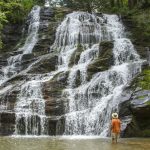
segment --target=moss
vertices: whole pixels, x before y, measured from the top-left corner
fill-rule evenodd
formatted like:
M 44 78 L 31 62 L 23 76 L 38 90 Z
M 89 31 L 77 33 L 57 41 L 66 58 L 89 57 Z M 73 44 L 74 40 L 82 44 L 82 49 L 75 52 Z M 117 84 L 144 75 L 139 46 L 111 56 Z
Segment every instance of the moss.
M 71 67 L 76 64 L 77 64 L 80 58 L 81 53 L 85 50 L 84 49 L 82 45 L 80 43 L 79 45 L 78 43 L 77 48 L 72 55 L 70 59 L 69 67 Z
M 144 99 L 147 95 L 143 95 L 136 98 L 140 99 Z
M 113 43 L 108 41 L 104 41 L 100 43 L 100 50 L 98 58 L 93 61 L 93 63 L 91 63 L 88 67 L 87 72 L 88 70 L 88 80 L 90 80 L 93 74 L 98 72 L 108 70 L 111 65 L 112 67 L 113 63 L 113 55 L 112 53 Z
M 61 7 L 60 8 L 56 8 L 54 9 L 55 13 L 55 19 L 56 21 L 60 21 L 64 19 L 65 15 L 71 12 L 71 10 L 69 8 Z
M 141 133 L 141 136 L 144 137 L 150 137 L 150 129 L 145 129 L 147 130 L 143 130 Z
M 140 74 L 135 77 L 131 83 L 131 84 L 128 88 L 133 90 L 137 89 L 138 86 L 140 89 L 141 90 L 150 90 L 150 67 L 146 67 Z
M 150 101 L 149 101 L 145 103 L 148 104 L 146 105 L 150 106 Z
M 150 90 L 150 67 L 149 67 L 145 69 L 144 69 L 140 75 L 140 78 L 138 79 L 138 83 L 137 83 L 140 88 L 141 86 L 141 88 L 146 90 Z
M 81 86 L 81 75 L 79 70 L 78 69 L 76 77 L 75 82 L 74 88 L 79 86 L 80 84 Z
M 126 27 L 129 32 L 128 36 L 131 40 L 135 47 L 138 53 L 143 59 L 147 58 L 147 53 L 145 49 L 145 47 L 149 47 L 150 39 L 150 9 L 146 9 L 148 10 L 139 10 L 129 13 L 131 14 L 127 14 L 123 16 L 122 15 L 123 23 L 124 23 Z
M 62 12 L 57 13 L 55 14 L 55 18 L 56 20 L 64 18 L 65 14 Z

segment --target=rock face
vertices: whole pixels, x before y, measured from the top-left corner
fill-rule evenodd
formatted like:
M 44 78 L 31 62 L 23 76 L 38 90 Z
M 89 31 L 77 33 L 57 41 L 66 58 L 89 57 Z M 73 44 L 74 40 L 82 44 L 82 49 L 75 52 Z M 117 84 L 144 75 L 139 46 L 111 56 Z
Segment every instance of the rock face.
M 131 82 L 130 86 L 126 89 L 122 95 L 122 103 L 120 103 L 120 109 L 119 113 L 123 123 L 123 129 L 122 136 L 125 137 L 150 137 L 150 116 L 147 114 L 150 114 L 150 79 L 150 67 L 148 66 L 148 62 L 146 62 L 147 66 L 143 66 L 143 71 Z M 150 46 L 149 44 L 150 40 L 144 34 L 145 29 L 143 27 L 142 31 L 140 27 L 138 24 L 135 19 L 130 16 L 125 16 L 127 17 L 122 17 L 122 19 L 126 27 L 126 29 L 128 33 L 128 35 L 132 41 L 137 51 L 140 55 L 142 59 L 147 60 L 148 54 L 145 48 Z
M 16 107 L 21 91 L 22 86 L 26 83 L 30 82 L 32 77 L 33 81 L 36 77 L 43 78 L 44 81 L 41 87 L 42 97 L 44 100 L 45 108 L 45 113 L 47 121 L 46 124 L 48 130 L 46 134 L 49 135 L 62 135 L 65 130 L 65 117 L 68 107 L 68 101 L 66 94 L 69 94 L 63 89 L 66 89 L 68 85 L 68 80 L 70 72 L 68 70 L 57 73 L 50 79 L 51 73 L 57 70 L 59 58 L 58 54 L 58 50 L 51 47 L 54 42 L 55 38 L 56 29 L 58 25 L 64 16 L 66 14 L 70 12 L 70 10 L 60 8 L 52 10 L 52 9 L 46 7 L 42 7 L 40 13 L 40 23 L 38 33 L 38 40 L 33 49 L 32 53 L 24 54 L 21 59 L 23 60 L 18 64 L 18 74 L 10 78 L 4 83 L 0 84 L 0 100 L 1 104 L 0 119 L 0 135 L 11 135 L 15 133 L 16 129 Z M 119 114 L 122 120 L 123 126 L 122 137 L 132 137 L 137 136 L 150 137 L 150 83 L 150 76 L 149 67 L 145 66 L 141 74 L 138 75 L 130 85 L 123 91 L 121 99 L 123 99 L 119 105 Z M 5 27 L 4 30 L 3 40 L 5 45 L 0 58 L 0 69 L 8 65 L 7 59 L 11 57 L 22 53 L 17 49 L 25 43 L 25 39 L 27 36 L 27 30 L 29 26 L 29 18 L 27 18 L 27 21 L 24 27 L 25 32 L 23 36 L 21 35 L 23 26 L 14 25 Z M 103 72 L 111 68 L 112 65 L 114 65 L 112 49 L 114 47 L 112 39 L 108 41 L 102 41 L 98 46 L 99 55 L 93 62 L 88 65 L 87 70 L 87 81 L 91 81 L 93 75 L 99 72 Z M 80 44 L 78 44 L 75 51 L 72 55 L 69 60 L 69 66 L 70 68 L 78 64 L 81 53 L 86 49 Z M 79 69 L 76 73 L 76 77 L 72 88 L 74 89 L 80 86 L 82 81 L 82 73 Z M 139 53 L 141 54 L 142 58 L 146 58 L 146 52 L 142 49 L 147 45 L 136 44 L 139 43 L 135 40 L 134 42 L 136 46 Z M 92 91 L 92 97 L 98 97 L 98 93 L 96 93 L 97 85 Z M 40 122 L 42 120 L 39 116 L 35 115 L 36 116 L 31 116 L 32 120 L 37 120 Z M 23 124 L 20 131 L 20 134 L 25 134 L 25 123 L 21 123 Z M 22 96 L 24 98 L 26 94 L 29 95 L 35 91 L 37 87 L 33 86 L 35 89 L 28 93 L 23 93 Z M 38 123 L 38 133 L 36 134 L 41 134 L 42 129 Z M 101 82 L 102 87 L 99 91 L 103 91 L 103 85 L 106 82 Z M 26 87 L 29 91 L 30 86 L 32 86 L 32 82 Z M 24 122 L 24 116 L 18 121 L 20 122 Z M 83 95 L 79 92 L 79 95 L 82 99 Z M 19 40 L 20 44 L 15 47 L 15 46 Z M 90 86 L 87 90 L 90 94 Z M 28 106 L 23 106 L 23 110 Z M 124 20 L 125 23 L 129 20 Z M 2 70 L 0 74 L 3 74 Z M 76 100 L 78 96 L 78 92 L 76 98 Z M 22 37 L 21 41 L 19 39 Z M 130 30 L 130 27 L 127 28 Z M 81 20 L 84 18 L 80 18 Z M 106 93 L 108 92 L 106 89 Z M 92 33 L 92 27 L 91 30 Z
M 22 55 L 22 60 L 20 63 L 19 71 L 20 73 L 10 78 L 5 83 L 1 84 L 0 89 L 1 90 L 0 97 L 1 107 L 2 111 L 0 113 L 0 135 L 11 135 L 15 133 L 16 117 L 15 113 L 14 113 L 17 101 L 22 85 L 27 82 L 33 77 L 37 74 L 45 74 L 55 70 L 57 65 L 58 60 L 57 53 L 50 50 L 50 46 L 54 43 L 56 29 L 60 21 L 61 16 L 56 16 L 59 14 L 64 14 L 68 12 L 59 10 L 57 15 L 57 10 L 53 10 L 46 7 L 42 7 L 40 13 L 40 24 L 38 34 L 38 41 L 34 47 L 31 53 Z M 43 86 L 43 95 L 45 100 L 45 104 L 46 114 L 48 117 L 47 122 L 48 130 L 47 134 L 52 135 L 61 134 L 64 129 L 58 124 L 63 124 L 63 121 L 60 116 L 64 113 L 63 106 L 63 101 L 61 98 L 61 93 L 66 84 L 67 78 L 67 73 L 65 74 L 60 74 L 56 75 L 53 80 L 45 82 Z M 4 29 L 3 33 L 4 48 L 0 51 L 2 51 L 0 58 L 0 65 L 1 69 L 9 64 L 8 63 L 7 59 L 11 57 L 22 53 L 16 49 L 20 48 L 24 44 L 27 33 L 26 35 L 29 25 L 29 18 L 27 18 L 27 21 L 24 27 L 24 36 L 22 33 L 23 26 L 11 25 L 12 26 L 7 25 Z M 20 130 L 20 134 L 25 134 L 25 127 L 23 122 L 22 130 Z M 60 126 L 58 131 L 56 131 L 56 126 Z M 15 48 L 15 45 L 19 42 L 17 41 L 21 42 Z M 41 119 L 37 117 L 38 121 Z M 26 72 L 20 72 L 22 70 Z
M 41 7 L 40 14 L 40 23 L 38 31 L 38 38 L 37 42 L 33 48 L 32 53 L 22 54 L 21 60 L 18 64 L 18 74 L 16 74 L 0 85 L 0 92 L 1 90 L 0 97 L 1 106 L 0 117 L 0 135 L 10 135 L 15 134 L 17 126 L 21 123 L 19 134 L 27 134 L 31 134 L 29 128 L 26 133 L 26 125 L 24 116 L 19 120 L 17 125 L 16 123 L 17 116 L 15 111 L 18 99 L 21 93 L 21 89 L 24 84 L 30 82 L 31 78 L 39 77 L 40 78 L 39 74 L 43 77 L 57 69 L 56 67 L 58 64 L 58 51 L 50 48 L 54 42 L 55 38 L 56 29 L 66 14 L 70 12 L 70 9 L 65 9 L 59 8 L 53 9 L 46 7 Z M 46 123 L 47 133 L 42 133 L 49 135 L 62 135 L 64 132 L 64 119 L 63 114 L 65 113 L 65 109 L 67 101 L 61 97 L 63 89 L 65 88 L 67 84 L 68 72 L 63 72 L 55 75 L 52 79 L 48 80 L 43 84 L 41 88 L 43 95 L 45 106 Z M 30 25 L 30 16 L 28 16 L 26 22 L 24 26 L 20 25 L 10 25 L 12 26 L 7 25 L 4 29 L 3 33 L 4 48 L 0 51 L 2 51 L 0 58 L 0 69 L 7 67 L 8 63 L 8 58 L 16 56 L 23 53 L 18 49 L 24 45 L 27 38 L 28 29 Z M 31 117 L 31 122 L 35 120 L 40 123 L 42 118 L 36 115 Z M 41 125 L 37 124 L 37 131 L 36 135 L 41 134 L 42 130 Z M 1 73 L 3 77 L 3 69 Z
M 15 127 L 15 114 L 13 113 L 0 113 L 0 123 L 1 121 L 0 128 L 0 135 L 8 135 L 13 134 L 15 130 L 14 131 Z
M 114 64 L 113 59 L 113 55 L 112 51 L 113 47 L 113 42 L 105 41 L 104 41 L 100 43 L 99 52 L 100 50 L 99 55 L 99 57 L 91 64 L 89 65 L 87 70 L 88 72 L 88 78 L 90 79 L 91 77 L 94 73 L 103 71 L 107 70 Z
M 123 102 L 120 105 L 120 116 L 124 125 L 124 130 L 122 134 L 123 137 L 150 137 L 150 94 L 150 72 L 149 67 L 145 67 L 141 74 L 138 75 L 131 84 L 130 88 L 129 86 L 128 88 L 123 96 L 124 98 Z
M 12 51 L 13 47 L 14 49 L 16 45 L 22 36 L 23 25 L 11 24 L 9 24 L 5 26 L 2 32 L 2 39 L 4 46 L 3 44 L 3 49 L 0 50 L 1 54 L 4 53 L 9 52 L 7 51 Z
M 136 22 L 138 21 L 134 19 L 134 17 L 129 16 L 126 16 L 122 17 L 122 20 L 125 26 L 126 26 L 126 30 L 128 31 L 128 35 L 132 41 L 136 49 L 140 55 L 143 59 L 147 58 L 147 53 L 145 49 L 145 47 L 149 47 L 150 46 L 149 44 L 150 40 L 149 40 L 150 38 L 146 36 L 145 35 L 144 33 L 146 29 L 145 30 L 142 26 L 143 29 L 141 29 L 141 25 L 138 24 L 140 23 Z M 143 20 L 144 22 L 145 17 Z M 146 23 L 146 20 L 145 21 Z

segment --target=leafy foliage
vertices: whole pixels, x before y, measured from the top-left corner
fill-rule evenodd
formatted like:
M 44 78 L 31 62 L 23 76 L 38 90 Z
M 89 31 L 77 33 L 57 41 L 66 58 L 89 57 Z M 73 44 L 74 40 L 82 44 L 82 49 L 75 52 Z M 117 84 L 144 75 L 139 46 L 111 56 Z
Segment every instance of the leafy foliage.
M 81 10 L 85 10 L 90 12 L 94 10 L 95 12 L 95 10 L 102 11 L 108 11 L 108 10 L 112 12 L 122 11 L 122 10 L 124 11 L 136 8 L 146 8 L 150 7 L 150 0 L 61 0 L 61 4 L 63 1 L 63 3 L 68 6 L 66 7 L 72 7 L 70 8 Z
M 1 31 L 5 23 L 10 23 L 17 24 L 15 23 L 19 24 L 23 23 L 26 16 L 29 12 L 33 6 L 33 5 L 38 4 L 44 3 L 43 2 L 43 0 L 1 0 L 0 3 L 0 48 L 2 48 L 1 33 Z

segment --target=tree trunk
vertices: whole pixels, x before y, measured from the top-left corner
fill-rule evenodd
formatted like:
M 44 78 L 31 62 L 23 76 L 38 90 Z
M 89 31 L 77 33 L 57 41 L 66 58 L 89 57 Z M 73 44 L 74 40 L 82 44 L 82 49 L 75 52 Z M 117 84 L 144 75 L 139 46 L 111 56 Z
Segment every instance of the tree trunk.
M 128 0 L 128 6 L 131 10 L 133 7 L 133 0 Z

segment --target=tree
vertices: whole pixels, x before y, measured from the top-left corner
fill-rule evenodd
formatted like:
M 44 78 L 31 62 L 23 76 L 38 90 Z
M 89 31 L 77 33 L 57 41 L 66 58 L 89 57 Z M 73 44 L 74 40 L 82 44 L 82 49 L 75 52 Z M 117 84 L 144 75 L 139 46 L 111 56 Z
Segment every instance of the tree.
M 44 3 L 43 2 L 43 0 L 0 0 L 0 50 L 2 47 L 1 34 L 3 27 L 6 23 L 14 23 L 18 24 L 23 23 L 25 18 L 33 6 L 33 5 L 38 4 Z
M 64 0 L 64 2 L 67 6 L 68 7 L 79 10 L 83 10 L 86 11 L 91 12 L 97 9 L 101 9 L 105 7 L 105 6 L 109 6 L 107 5 L 111 3 L 107 0 Z

